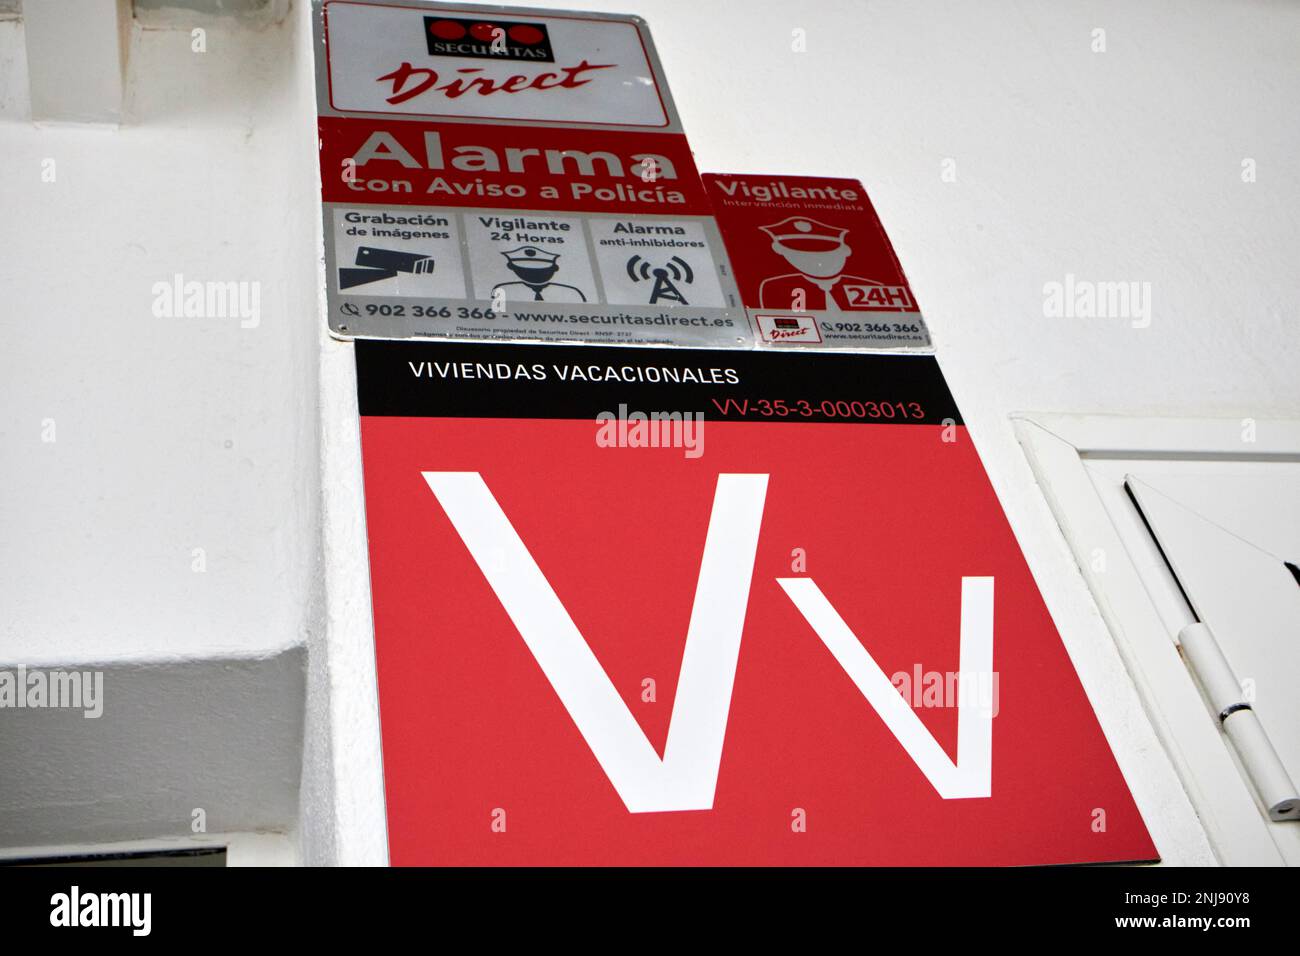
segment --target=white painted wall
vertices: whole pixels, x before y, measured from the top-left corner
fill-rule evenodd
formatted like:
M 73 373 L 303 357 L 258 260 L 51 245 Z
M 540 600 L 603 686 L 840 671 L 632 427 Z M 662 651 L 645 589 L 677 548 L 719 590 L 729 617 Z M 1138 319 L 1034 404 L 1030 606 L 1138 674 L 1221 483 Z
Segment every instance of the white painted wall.
M 230 19 L 209 19 L 205 54 L 193 53 L 190 29 L 133 29 L 124 124 L 119 128 L 35 127 L 29 121 L 23 21 L 0 21 L 0 374 L 0 445 L 5 488 L 0 504 L 0 665 L 74 665 L 104 670 L 105 714 L 95 721 L 58 711 L 0 712 L 0 847 L 191 834 L 194 808 L 205 810 L 208 831 L 290 830 L 297 823 L 304 719 L 306 641 L 320 617 L 318 398 L 313 148 L 306 62 L 296 59 L 292 24 L 247 27 Z M 179 273 L 188 279 L 258 282 L 262 309 L 256 328 L 237 318 L 162 318 L 153 314 L 154 285 Z
M 306 740 L 301 789 L 256 768 L 220 793 L 254 792 L 299 805 L 278 813 L 308 861 L 382 862 L 384 838 L 350 350 L 321 336 L 305 8 L 297 0 L 281 26 L 218 26 L 206 56 L 191 55 L 183 29 L 137 31 L 131 61 L 129 122 L 118 132 L 34 129 L 23 121 L 21 26 L 0 20 L 0 291 L 3 471 L 10 485 L 0 504 L 0 663 L 75 660 L 190 663 L 218 674 L 230 659 L 271 662 L 306 650 L 306 679 L 263 667 L 263 693 L 306 697 Z M 934 332 L 942 365 L 1121 765 L 1170 863 L 1203 861 L 1206 844 L 1015 439 L 1007 416 L 1017 410 L 1270 418 L 1300 414 L 1295 313 L 1300 296 L 1300 125 L 1293 120 L 1300 83 L 1300 6 L 1258 2 L 1099 3 L 759 2 L 732 4 L 648 0 L 620 6 L 649 20 L 701 170 L 858 176 L 869 188 Z M 265 315 L 256 331 L 219 321 L 156 320 L 148 313 L 150 284 L 179 270 L 198 278 L 260 278 Z M 1153 322 L 1044 318 L 1043 285 L 1066 277 L 1152 283 Z M 158 712 L 176 753 L 217 754 L 244 698 L 203 680 L 196 701 Z M 0 781 L 0 815 L 50 826 L 75 817 L 109 840 L 118 821 L 99 800 L 77 808 L 56 766 L 16 799 Z M 285 767 L 297 765 L 291 727 L 270 727 L 266 748 Z M 59 158 L 59 183 L 40 183 L 40 161 Z M 190 572 L 190 548 L 207 547 L 208 574 Z M 40 443 L 41 421 L 58 421 L 58 442 Z M 1257 182 L 1241 181 L 1244 158 L 1256 160 Z M 1105 29 L 1106 53 L 1092 53 L 1093 29 Z M 791 52 L 793 30 L 805 30 L 807 52 Z M 943 160 L 955 161 L 956 182 L 942 181 Z M 133 746 L 125 727 L 113 747 Z

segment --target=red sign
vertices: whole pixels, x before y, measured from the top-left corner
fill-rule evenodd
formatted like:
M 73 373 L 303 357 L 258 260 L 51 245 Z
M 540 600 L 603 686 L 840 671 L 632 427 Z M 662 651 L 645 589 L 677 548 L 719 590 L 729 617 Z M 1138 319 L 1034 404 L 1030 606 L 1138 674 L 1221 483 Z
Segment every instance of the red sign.
M 812 177 L 706 174 L 704 178 L 736 275 L 742 298 L 756 325 L 761 342 L 772 344 L 824 344 L 833 347 L 903 347 L 929 344 L 917 302 L 864 187 L 856 180 Z
M 408 121 L 320 117 L 319 124 L 322 169 L 349 170 L 349 175 L 322 177 L 323 201 L 476 208 L 493 207 L 627 214 L 709 215 L 712 211 L 684 136 L 678 134 L 471 124 L 427 124 Z
M 932 356 L 358 342 L 357 357 L 390 853 L 393 864 L 502 865 L 1025 865 L 1154 859 L 1155 851 Z
M 331 331 L 342 337 L 410 338 L 732 346 L 752 338 L 707 193 L 697 171 L 645 23 L 634 17 L 396 0 L 313 0 L 327 307 Z

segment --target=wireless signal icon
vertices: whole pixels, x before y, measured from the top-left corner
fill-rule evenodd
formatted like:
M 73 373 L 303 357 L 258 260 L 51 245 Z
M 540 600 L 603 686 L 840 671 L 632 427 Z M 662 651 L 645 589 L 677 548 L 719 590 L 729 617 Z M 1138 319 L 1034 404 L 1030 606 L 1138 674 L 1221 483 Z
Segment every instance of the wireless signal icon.
M 652 277 L 654 281 L 648 303 L 652 305 L 662 300 L 673 301 L 684 305 L 688 304 L 677 283 L 693 284 L 694 275 L 689 263 L 674 255 L 664 266 L 655 266 L 635 254 L 627 263 L 627 273 L 634 282 L 649 281 Z

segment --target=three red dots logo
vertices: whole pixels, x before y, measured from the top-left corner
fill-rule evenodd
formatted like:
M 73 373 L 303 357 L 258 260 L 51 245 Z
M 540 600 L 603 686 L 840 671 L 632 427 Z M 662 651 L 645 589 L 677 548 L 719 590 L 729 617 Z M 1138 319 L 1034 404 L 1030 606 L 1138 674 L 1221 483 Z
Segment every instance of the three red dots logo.
M 507 21 L 424 16 L 425 35 L 430 55 L 543 62 L 555 62 L 546 24 Z

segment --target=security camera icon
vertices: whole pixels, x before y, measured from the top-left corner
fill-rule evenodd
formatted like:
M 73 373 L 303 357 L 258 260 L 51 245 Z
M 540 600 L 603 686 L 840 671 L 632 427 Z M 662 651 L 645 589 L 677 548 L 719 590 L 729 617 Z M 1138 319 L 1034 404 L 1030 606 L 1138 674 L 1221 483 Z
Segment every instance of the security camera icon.
M 356 254 L 356 268 L 339 268 L 339 289 L 346 289 L 394 277 L 399 273 L 420 274 L 432 274 L 436 265 L 433 256 L 396 250 L 387 250 L 369 247 L 360 247 Z

